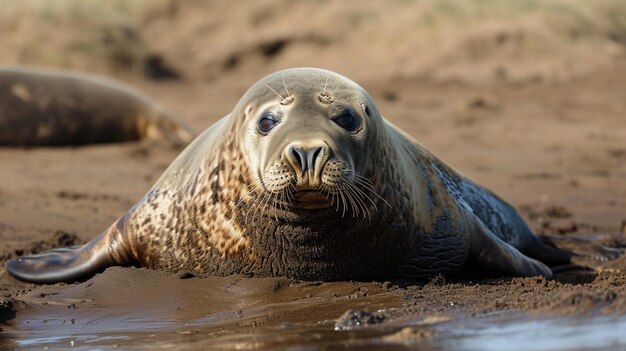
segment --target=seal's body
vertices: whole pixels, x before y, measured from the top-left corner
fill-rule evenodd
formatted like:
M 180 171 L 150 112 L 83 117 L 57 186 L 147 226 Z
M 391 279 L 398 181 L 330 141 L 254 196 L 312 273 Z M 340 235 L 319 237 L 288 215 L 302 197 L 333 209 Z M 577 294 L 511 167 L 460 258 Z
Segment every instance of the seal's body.
M 0 146 L 50 146 L 77 145 L 138 140 L 146 137 L 163 136 L 178 144 L 187 144 L 195 136 L 192 130 L 146 95 L 136 89 L 118 81 L 94 75 L 70 71 L 17 67 L 0 68 Z
M 516 276 L 552 275 L 546 264 L 567 263 L 570 257 L 569 253 L 544 245 L 528 228 L 513 208 L 487 190 L 458 174 L 382 117 L 368 94 L 354 82 L 334 73 L 317 69 L 292 69 L 273 74 L 256 83 L 242 98 L 233 111 L 198 137 L 174 162 L 145 196 L 104 233 L 83 247 L 55 250 L 39 255 L 19 258 L 7 262 L 8 272 L 21 279 L 41 283 L 84 279 L 112 265 L 136 265 L 173 271 L 182 270 L 220 275 L 240 273 L 268 276 L 276 275 L 315 280 L 413 278 L 426 278 L 438 273 L 451 274 L 469 271 L 476 275 L 491 273 Z

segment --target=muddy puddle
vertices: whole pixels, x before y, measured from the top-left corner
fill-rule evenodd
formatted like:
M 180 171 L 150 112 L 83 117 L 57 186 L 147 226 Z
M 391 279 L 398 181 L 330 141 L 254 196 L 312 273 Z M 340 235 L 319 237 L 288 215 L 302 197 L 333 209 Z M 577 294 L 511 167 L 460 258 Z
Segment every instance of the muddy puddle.
M 58 327 L 9 334 L 7 339 L 1 345 L 23 349 L 60 349 L 93 350 L 153 349 L 168 350 L 191 349 L 271 349 L 282 348 L 294 350 L 329 349 L 380 349 L 463 350 L 621 350 L 626 346 L 626 317 L 564 318 L 558 318 L 546 320 L 533 320 L 519 316 L 503 318 L 497 317 L 482 317 L 441 322 L 430 322 L 426 318 L 383 326 L 356 327 L 351 330 L 335 330 L 333 320 L 310 320 L 292 323 L 275 322 L 270 325 L 244 329 L 234 329 L 238 325 L 231 320 L 233 315 L 217 313 L 210 316 L 181 324 L 155 321 L 148 322 L 140 318 L 134 320 L 138 325 L 124 329 L 114 320 L 95 320 L 75 329 Z M 271 319 L 270 312 L 266 311 L 261 320 Z
M 242 348 L 253 348 L 266 343 L 291 345 L 314 343 L 322 335 L 333 332 L 336 318 L 350 308 L 376 311 L 382 309 L 402 306 L 403 300 L 401 292 L 376 283 L 294 283 L 282 278 L 269 278 L 221 277 L 198 278 L 141 269 L 112 268 L 90 280 L 76 285 L 39 287 L 26 294 L 19 305 L 17 316 L 4 326 L 3 345 L 36 349 L 73 347 L 79 349 L 147 348 L 175 349 L 209 345 Z
M 112 268 L 86 282 L 73 285 L 40 286 L 26 292 L 14 306 L 17 310 L 15 317 L 0 325 L 0 349 L 71 349 L 83 350 L 158 349 L 167 350 L 215 348 L 222 349 L 270 349 L 281 348 L 297 350 L 345 348 L 378 349 L 383 346 L 388 349 L 461 350 L 611 350 L 626 348 L 626 316 L 600 313 L 573 315 L 534 315 L 515 309 L 500 311 L 473 313 L 454 308 L 418 313 L 406 313 L 412 292 L 411 288 L 399 288 L 388 283 L 360 283 L 356 282 L 314 283 L 295 282 L 280 278 L 217 277 L 201 278 L 169 274 L 145 269 Z

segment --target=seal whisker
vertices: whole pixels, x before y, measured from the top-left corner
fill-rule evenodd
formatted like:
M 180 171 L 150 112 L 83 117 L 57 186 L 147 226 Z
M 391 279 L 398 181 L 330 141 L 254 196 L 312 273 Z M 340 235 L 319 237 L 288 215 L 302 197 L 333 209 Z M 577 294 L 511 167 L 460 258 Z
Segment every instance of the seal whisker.
M 376 195 L 377 195 L 375 190 L 368 184 L 358 180 L 355 180 L 355 186 L 358 185 L 362 186 L 364 189 Z M 359 189 L 371 202 L 375 207 L 376 205 L 376 204 L 363 190 Z
M 256 196 L 252 196 L 259 190 L 263 188 L 260 185 L 256 184 L 250 184 L 243 189 L 245 193 L 247 190 L 246 196 L 251 196 L 252 200 L 253 205 L 254 203 L 257 198 Z M 246 203 L 246 201 L 245 197 L 242 197 L 237 203 L 234 208 L 237 209 Z
M 247 225 L 248 223 L 248 219 L 249 215 L 252 210 L 253 209 L 257 207 L 260 197 L 253 197 L 253 201 L 252 202 L 247 208 L 244 215 L 244 219 L 243 221 L 244 225 Z
M 362 212 L 365 218 L 366 213 L 366 210 L 364 206 L 363 207 L 363 202 L 358 193 L 356 190 L 357 190 L 353 184 L 349 182 L 345 182 L 346 190 L 351 194 L 354 199 L 355 204 L 356 208 L 356 216 L 354 217 L 358 217 L 360 212 Z
M 260 188 L 260 186 L 256 184 L 249 184 L 251 185 L 247 185 L 243 190 L 244 192 L 247 191 L 247 192 L 246 196 L 250 196 Z M 236 204 L 234 208 L 235 209 L 237 209 L 244 203 L 245 199 L 242 197 Z
M 324 182 L 320 188 L 319 193 L 322 194 L 326 194 L 326 196 L 325 200 L 328 201 L 328 200 L 331 195 L 331 193 L 329 188 Z M 332 205 L 332 201 L 331 199 L 331 203 Z
M 344 217 L 346 212 L 347 212 L 348 202 L 347 204 L 346 198 L 343 189 L 344 188 L 338 187 L 338 193 L 341 197 L 342 201 L 341 201 L 343 206 L 342 211 L 342 217 Z
M 333 89 L 332 93 L 334 94 L 337 89 L 344 84 L 343 83 L 341 80 L 338 85 Z
M 281 194 L 281 208 L 286 211 L 287 210 L 288 210 L 289 199 L 288 192 L 288 187 L 286 187 L 282 189 Z
M 347 186 L 347 191 L 352 194 L 351 195 L 354 200 L 354 205 L 356 208 L 356 215 L 353 217 L 359 217 L 361 213 L 362 213 L 364 218 L 366 215 L 366 211 L 364 207 L 363 206 L 362 199 L 360 198 L 358 194 L 350 183 L 348 183 Z
M 283 210 L 283 190 L 285 189 L 281 189 L 273 195 L 271 203 L 274 205 L 275 210 Z
M 283 82 L 283 84 L 288 98 L 289 97 L 292 95 L 289 92 L 288 88 L 287 87 L 284 75 L 284 73 L 281 73 L 281 77 Z
M 346 183 L 350 189 L 354 192 L 359 204 L 359 205 L 362 209 L 365 218 L 366 214 L 369 219 L 371 219 L 371 214 L 367 205 L 365 201 L 368 200 L 370 201 L 376 210 L 377 210 L 377 206 L 376 205 L 368 195 L 364 192 L 356 185 L 350 182 L 346 182 Z
M 258 211 L 261 216 L 264 216 L 267 210 L 269 200 L 270 200 L 272 196 L 272 192 L 265 192 L 262 197 L 258 197 L 257 201 L 255 201 L 254 206 L 252 206 L 248 209 L 245 221 L 245 223 L 248 223 L 249 214 L 255 210 L 259 210 Z
M 264 203 L 263 212 L 266 213 L 265 211 L 267 211 L 271 210 L 271 208 L 270 206 L 272 202 L 274 194 L 270 192 L 267 195 L 265 198 Z M 276 212 L 274 211 L 273 215 L 276 215 Z M 273 213 L 267 213 L 271 216 L 272 214 Z
M 390 208 L 392 208 L 392 207 L 382 196 L 378 194 L 371 181 L 368 179 L 357 174 L 354 174 L 355 178 L 355 182 L 363 186 L 369 190 L 373 194 L 383 202 Z
M 335 205 L 334 191 L 332 186 L 325 183 L 323 183 L 322 185 L 322 189 L 325 193 L 326 191 L 326 202 L 330 197 L 331 203 L 331 207 L 334 203 Z
M 344 190 L 343 186 L 339 185 L 337 187 L 338 193 L 341 197 L 342 209 L 342 217 L 344 216 L 347 211 L 349 207 L 349 204 L 347 196 Z
M 356 186 L 354 186 L 355 190 L 359 192 L 362 196 L 364 200 L 366 199 L 371 203 L 375 210 L 378 210 L 378 207 L 371 197 L 366 193 L 362 190 L 360 189 Z
M 295 185 L 292 183 L 291 182 L 288 188 L 288 197 L 289 205 L 291 205 L 293 203 L 294 197 L 295 196 L 294 193 L 296 190 Z
M 365 202 L 366 199 L 370 201 L 376 210 L 377 210 L 377 206 L 376 205 L 371 198 L 355 185 L 349 182 L 345 182 L 350 189 L 355 195 L 359 205 L 361 208 L 363 212 L 364 216 L 364 218 L 366 214 L 368 218 L 371 219 L 371 214 L 368 207 Z
M 350 168 L 346 168 L 345 171 L 348 175 L 350 175 L 354 178 L 353 182 L 361 186 L 366 190 L 372 193 L 391 208 L 388 202 L 378 194 L 373 184 L 369 179 L 358 174 L 354 169 Z M 377 206 L 373 200 L 363 192 L 363 193 L 367 198 L 374 206 L 376 210 L 378 210 Z M 341 176 L 346 182 L 350 183 L 351 182 L 344 177 L 345 176 Z
M 340 201 L 338 191 L 335 184 L 334 186 L 333 184 L 332 191 L 332 200 L 335 204 L 336 202 L 336 212 L 339 212 L 339 207 Z
M 270 196 L 268 197 L 267 206 L 268 209 L 273 209 L 272 213 L 273 211 L 274 218 L 277 222 L 278 220 L 278 212 L 276 209 L 277 207 L 280 208 L 280 203 L 279 206 L 277 206 L 276 205 L 277 198 L 276 198 L 278 194 L 276 193 L 270 193 Z
M 344 182 L 344 184 L 342 184 L 342 188 L 345 192 L 346 197 L 348 201 L 349 207 L 352 211 L 352 215 L 353 217 L 357 217 L 359 213 L 358 208 L 355 203 L 351 192 L 347 182 Z
M 338 189 L 333 189 L 333 193 L 332 200 L 336 205 L 336 212 L 339 212 L 340 202 L 339 196 L 337 190 Z
M 288 203 L 287 188 L 284 188 L 281 193 L 281 209 L 285 211 L 287 211 L 289 208 Z
M 286 199 L 286 188 L 284 188 L 281 192 L 281 209 L 286 210 L 287 210 Z
M 274 89 L 272 87 L 265 83 L 263 83 L 264 85 L 270 89 L 275 93 L 282 99 L 280 100 L 285 100 L 286 98 L 284 97 Z

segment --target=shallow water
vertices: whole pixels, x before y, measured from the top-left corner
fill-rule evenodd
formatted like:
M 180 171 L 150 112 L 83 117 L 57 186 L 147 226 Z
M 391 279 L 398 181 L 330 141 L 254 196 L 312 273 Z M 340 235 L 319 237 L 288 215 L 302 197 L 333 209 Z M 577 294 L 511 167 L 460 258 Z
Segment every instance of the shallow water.
M 224 349 L 282 349 L 299 350 L 344 348 L 379 349 L 382 345 L 387 349 L 457 350 L 609 350 L 626 348 L 626 315 L 611 316 L 595 315 L 572 317 L 533 318 L 520 312 L 491 313 L 471 317 L 459 312 L 435 315 L 393 314 L 404 304 L 403 289 L 395 289 L 376 283 L 295 283 L 279 278 L 244 278 L 240 277 L 180 279 L 176 276 L 148 270 L 113 268 L 82 284 L 39 287 L 26 294 L 15 318 L 0 326 L 0 349 L 67 349 L 88 350 L 152 349 L 167 350 L 215 348 Z M 386 318 L 384 323 L 360 326 L 350 322 L 336 325 L 338 318 L 347 310 L 379 311 Z
M 349 330 L 334 330 L 334 320 L 312 320 L 295 323 L 285 323 L 277 320 L 269 326 L 251 327 L 249 318 L 241 325 L 232 322 L 233 315 L 219 313 L 183 323 L 126 319 L 118 324 L 119 320 L 97 320 L 72 328 L 48 328 L 25 330 L 5 335 L 4 345 L 18 347 L 22 349 L 63 349 L 70 348 L 81 350 L 159 349 L 164 350 L 215 348 L 231 349 L 286 348 L 294 350 L 305 350 L 321 348 L 345 348 L 376 349 L 383 346 L 388 349 L 405 349 L 418 347 L 427 350 L 617 350 L 626 348 L 626 317 L 604 316 L 589 318 L 557 318 L 542 320 L 533 320 L 522 316 L 463 318 L 441 322 L 424 323 L 424 319 L 407 320 L 389 325 L 356 327 Z M 263 321 L 273 319 L 268 307 L 267 316 L 256 316 Z
M 598 316 L 587 318 L 557 318 L 540 320 L 524 319 L 514 319 L 506 321 L 490 320 L 473 320 L 469 322 L 472 326 L 450 325 L 454 330 L 451 337 L 441 341 L 442 349 L 471 350 L 582 350 L 622 350 L 626 345 L 626 316 Z

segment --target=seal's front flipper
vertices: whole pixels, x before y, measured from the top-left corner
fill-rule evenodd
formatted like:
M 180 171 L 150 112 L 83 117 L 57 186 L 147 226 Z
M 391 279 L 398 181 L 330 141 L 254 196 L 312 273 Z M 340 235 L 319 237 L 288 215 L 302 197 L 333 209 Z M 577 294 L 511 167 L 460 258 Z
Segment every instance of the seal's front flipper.
M 76 246 L 51 250 L 40 254 L 15 258 L 8 261 L 6 265 L 7 272 L 21 280 L 34 283 L 47 284 L 62 282 L 72 282 L 84 280 L 88 278 L 110 266 L 122 264 L 129 261 L 125 257 L 121 241 L 111 239 L 116 237 L 113 229 L 104 233 L 84 246 Z
M 508 244 L 489 231 L 478 219 L 475 228 L 470 237 L 470 246 L 469 257 L 474 264 L 494 273 L 510 276 L 543 276 L 547 278 L 553 278 L 553 273 L 546 265 L 539 261 L 526 256 L 512 246 Z

